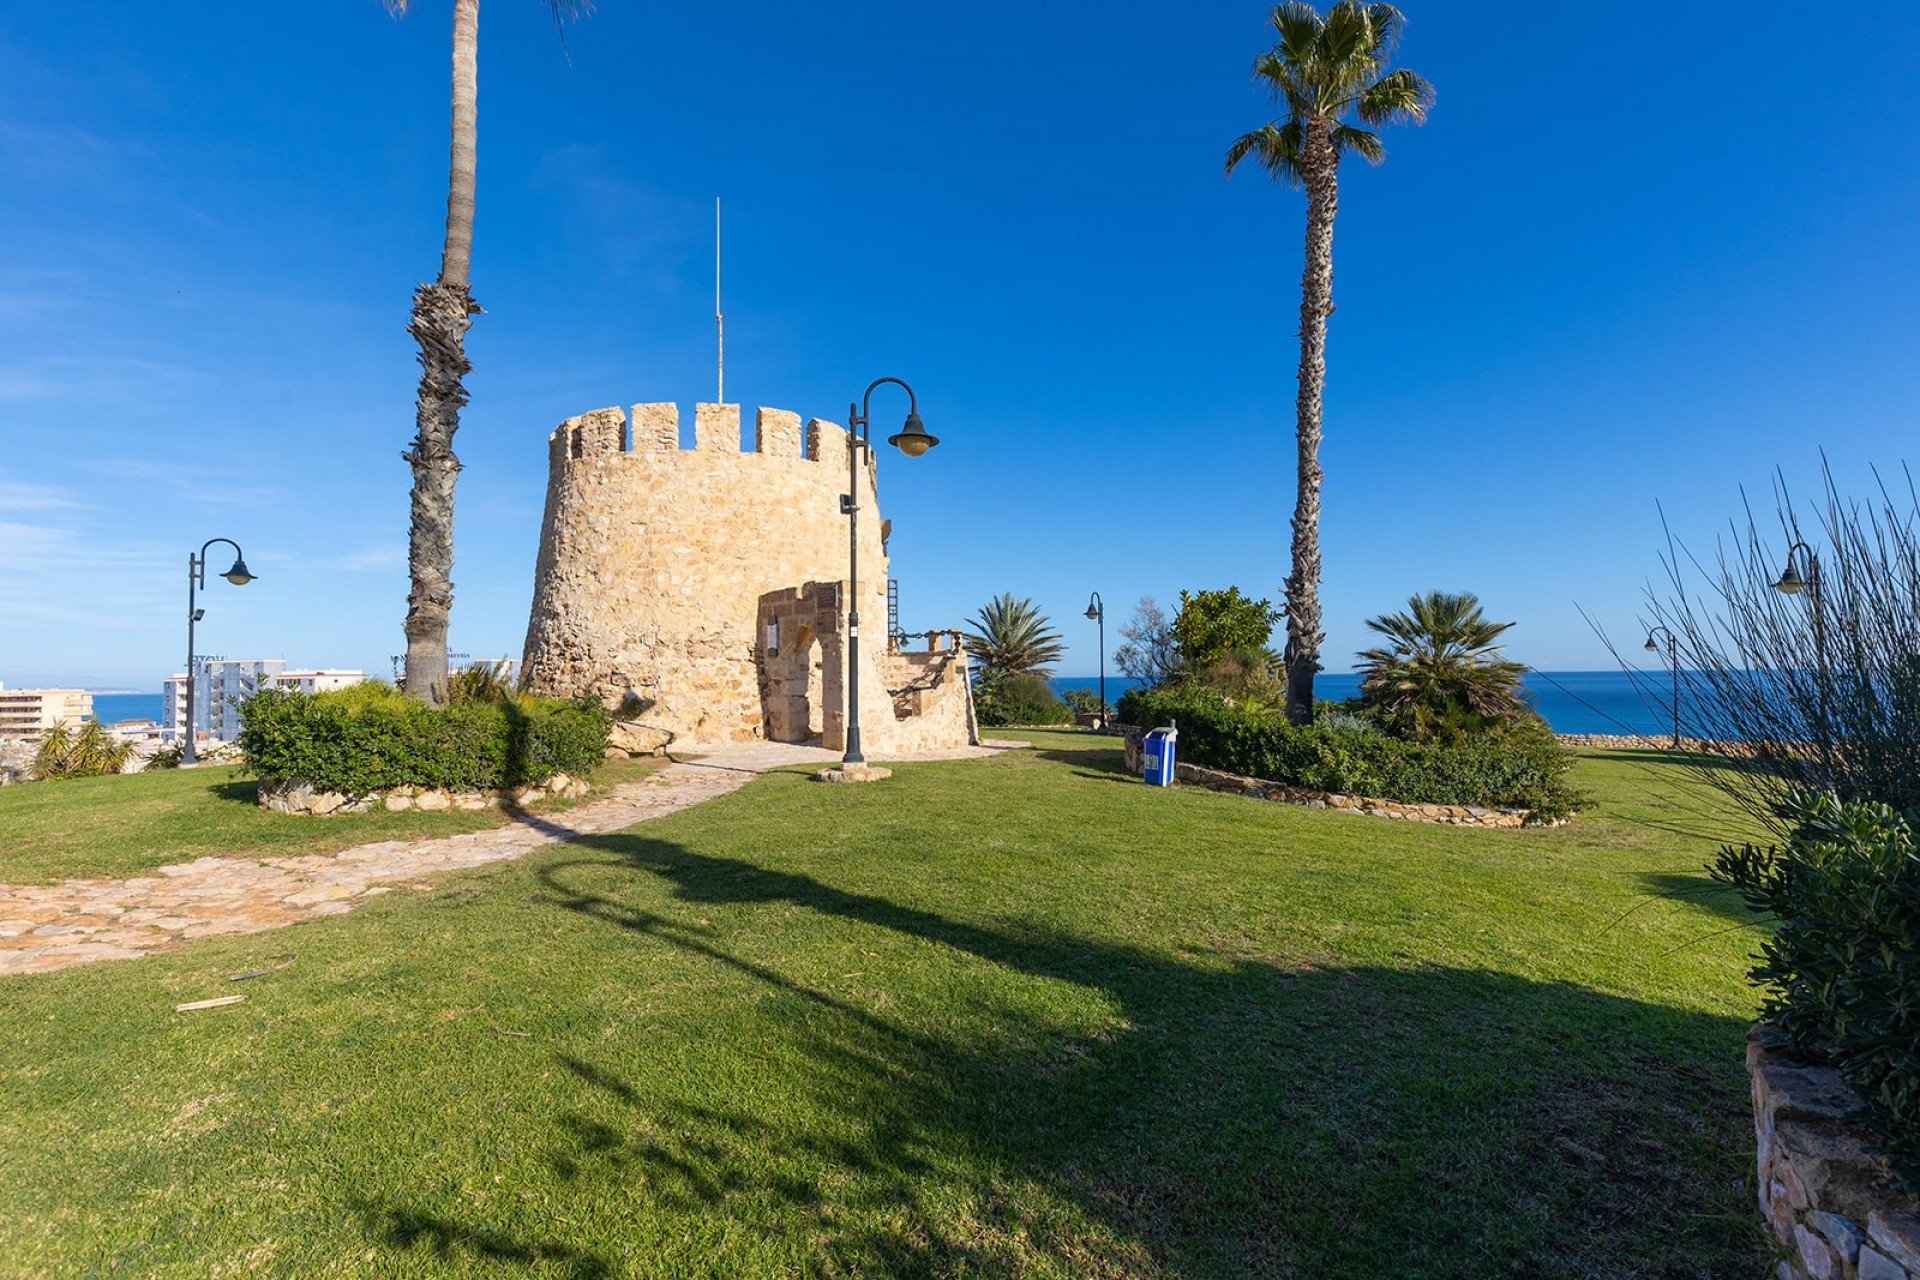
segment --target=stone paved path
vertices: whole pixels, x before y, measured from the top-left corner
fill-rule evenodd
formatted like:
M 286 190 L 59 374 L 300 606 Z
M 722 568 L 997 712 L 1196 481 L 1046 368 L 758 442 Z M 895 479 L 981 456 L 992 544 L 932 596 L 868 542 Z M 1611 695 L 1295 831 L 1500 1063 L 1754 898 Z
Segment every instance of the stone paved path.
M 126 880 L 86 879 L 45 886 L 0 885 L 0 976 L 44 972 L 95 961 L 132 959 L 206 935 L 253 933 L 352 910 L 357 903 L 423 876 L 515 858 L 548 844 L 623 829 L 736 790 L 758 773 L 795 764 L 837 762 L 837 753 L 773 742 L 716 749 L 696 761 L 671 763 L 642 780 L 615 788 L 606 797 L 560 813 L 530 815 L 495 829 L 427 840 L 377 842 L 333 853 L 261 859 L 205 857 Z M 997 745 L 952 754 L 991 755 Z

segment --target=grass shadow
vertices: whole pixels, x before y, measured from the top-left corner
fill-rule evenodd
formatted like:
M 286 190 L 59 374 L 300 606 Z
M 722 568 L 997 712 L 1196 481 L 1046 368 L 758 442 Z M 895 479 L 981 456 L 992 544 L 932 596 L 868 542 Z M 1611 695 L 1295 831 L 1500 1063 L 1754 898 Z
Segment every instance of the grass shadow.
M 1192 950 L 1162 952 L 1017 922 L 957 919 L 801 874 L 631 834 L 584 837 L 536 873 L 548 904 L 632 936 L 638 965 L 650 947 L 678 948 L 766 993 L 752 1004 L 756 1043 L 806 1105 L 764 1106 L 760 1095 L 661 1090 L 623 1072 L 621 1050 L 554 1056 L 580 1092 L 556 1119 L 550 1172 L 578 1195 L 641 1194 L 651 1214 L 723 1216 L 730 1223 L 796 1222 L 822 1273 L 944 1276 L 1042 1271 L 1101 1276 L 1437 1277 L 1744 1274 L 1761 1267 L 1742 1174 L 1748 1162 L 1739 1021 L 1491 971 L 1429 967 L 1291 968 L 1261 957 Z M 727 905 L 816 914 L 882 954 L 891 942 L 945 948 L 953 981 L 935 995 L 904 984 L 880 1000 L 797 977 L 784 956 L 724 944 L 706 917 Z M 380 1211 L 389 1243 L 592 1277 L 604 1260 L 555 1240 L 527 1241 L 387 1205 Z M 999 997 L 1002 973 L 1076 986 L 1113 1011 L 1099 1026 L 1045 1015 Z

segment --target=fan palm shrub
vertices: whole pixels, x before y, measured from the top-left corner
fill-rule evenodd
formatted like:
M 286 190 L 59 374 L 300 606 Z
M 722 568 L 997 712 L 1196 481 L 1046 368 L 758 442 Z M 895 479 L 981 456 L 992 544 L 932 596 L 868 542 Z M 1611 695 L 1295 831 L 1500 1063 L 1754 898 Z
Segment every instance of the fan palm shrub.
M 32 777 L 36 780 L 112 775 L 122 771 L 133 750 L 131 744 L 113 737 L 96 721 L 87 721 L 77 732 L 65 723 L 54 725 L 41 737 L 32 766 Z
M 1297 473 L 1290 574 L 1285 585 L 1288 630 L 1285 653 L 1288 717 L 1294 724 L 1309 724 L 1314 712 L 1313 684 L 1324 639 L 1318 590 L 1321 574 L 1320 517 L 1322 407 L 1326 368 L 1327 319 L 1332 315 L 1332 249 L 1341 160 L 1351 153 L 1377 165 L 1385 156 L 1381 139 L 1368 128 L 1401 121 L 1422 122 L 1435 97 L 1430 83 L 1410 70 L 1387 68 L 1405 19 L 1394 5 L 1340 0 L 1323 15 L 1307 3 L 1282 3 L 1269 16 L 1278 41 L 1254 60 L 1253 75 L 1284 113 L 1236 140 L 1225 155 L 1227 173 L 1251 157 L 1275 180 L 1305 191 L 1308 203 L 1300 317 L 1296 407 Z
M 1065 649 L 1061 637 L 1032 599 L 1001 593 L 978 610 L 963 638 L 969 653 L 984 668 L 983 680 L 998 675 L 1023 675 L 1048 676 Z
M 1533 716 L 1521 693 L 1522 664 L 1503 658 L 1500 637 L 1515 624 L 1489 620 L 1472 593 L 1427 592 L 1410 597 L 1407 610 L 1369 619 L 1366 625 L 1389 640 L 1386 645 L 1361 651 L 1361 700 L 1378 721 L 1395 734 L 1421 742 L 1458 742 Z

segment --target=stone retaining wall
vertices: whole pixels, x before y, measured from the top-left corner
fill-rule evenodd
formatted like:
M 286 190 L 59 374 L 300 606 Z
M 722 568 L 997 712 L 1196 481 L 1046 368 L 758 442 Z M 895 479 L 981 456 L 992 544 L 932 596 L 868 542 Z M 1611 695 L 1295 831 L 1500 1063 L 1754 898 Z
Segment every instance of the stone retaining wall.
M 590 793 L 588 782 L 558 773 L 543 784 L 488 791 L 461 791 L 405 786 L 354 798 L 341 793 L 317 791 L 305 780 L 261 781 L 258 788 L 258 806 L 276 812 L 314 816 L 367 812 L 380 807 L 390 811 L 479 811 L 502 805 L 522 806 L 548 799 L 578 799 Z
M 1482 807 L 1416 803 L 1317 791 L 1234 774 L 1185 763 L 1175 763 L 1175 780 L 1253 798 L 1314 808 L 1339 810 L 1377 817 L 1451 825 L 1503 828 L 1558 824 L 1534 823 L 1531 811 Z M 1124 757 L 1129 773 L 1141 773 L 1143 739 L 1130 733 L 1124 742 Z
M 1751 1075 L 1757 1150 L 1758 1202 L 1762 1217 L 1786 1255 L 1775 1271 L 1776 1280 L 1920 1280 L 1920 1204 L 1891 1187 L 1885 1162 L 1871 1154 L 1873 1135 L 1848 1121 L 1862 1106 L 1859 1098 L 1834 1069 L 1793 1050 L 1779 1030 L 1761 1025 L 1748 1034 L 1747 1063 Z

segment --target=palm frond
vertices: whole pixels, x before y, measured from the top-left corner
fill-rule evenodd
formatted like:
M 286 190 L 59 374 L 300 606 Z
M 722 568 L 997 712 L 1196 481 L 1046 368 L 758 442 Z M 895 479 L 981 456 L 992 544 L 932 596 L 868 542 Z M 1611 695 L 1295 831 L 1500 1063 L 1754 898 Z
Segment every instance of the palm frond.
M 1276 49 L 1281 56 L 1293 63 L 1303 65 L 1312 59 L 1324 25 L 1324 19 L 1312 5 L 1306 3 L 1290 2 L 1276 5 L 1269 20 L 1279 38 Z
M 1348 125 L 1341 125 L 1334 130 L 1333 135 L 1336 148 L 1341 152 L 1352 151 L 1371 163 L 1380 164 L 1386 152 L 1379 136 L 1371 132 Z
M 1229 147 L 1224 168 L 1229 175 L 1239 163 L 1250 155 L 1254 156 L 1272 178 L 1298 187 L 1303 179 L 1300 166 L 1304 129 L 1297 117 L 1284 123 L 1271 122 L 1240 137 Z
M 1390 71 L 1361 90 L 1356 99 L 1357 114 L 1367 123 L 1376 125 L 1404 121 L 1423 122 L 1435 99 L 1434 87 L 1422 76 L 1404 68 Z

